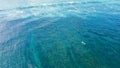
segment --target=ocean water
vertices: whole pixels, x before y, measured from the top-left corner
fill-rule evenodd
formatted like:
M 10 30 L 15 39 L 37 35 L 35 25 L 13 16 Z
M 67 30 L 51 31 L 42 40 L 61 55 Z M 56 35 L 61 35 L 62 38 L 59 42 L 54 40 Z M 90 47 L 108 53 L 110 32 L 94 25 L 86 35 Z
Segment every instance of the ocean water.
M 1 6 L 0 9 L 0 68 L 120 68 L 120 0 L 74 0 L 76 1 L 70 0 L 71 1 L 65 0 L 59 0 L 54 2 L 54 0 L 45 0 L 45 2 L 40 3 L 40 1 L 36 2 L 32 0 L 28 0 L 29 1 L 26 7 L 25 4 L 21 6 L 15 5 L 10 6 L 10 3 L 6 6 Z M 10 0 L 7 1 L 10 2 Z

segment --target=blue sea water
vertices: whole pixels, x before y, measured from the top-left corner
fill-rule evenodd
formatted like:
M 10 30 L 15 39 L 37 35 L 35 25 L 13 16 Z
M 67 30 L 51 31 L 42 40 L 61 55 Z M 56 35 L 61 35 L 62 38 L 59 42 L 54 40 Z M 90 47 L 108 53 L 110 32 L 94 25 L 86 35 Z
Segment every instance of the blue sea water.
M 120 68 L 120 8 L 120 1 L 118 0 L 98 0 L 100 1 L 94 0 L 78 0 L 63 1 L 63 0 L 56 2 L 48 0 L 50 2 L 46 3 L 39 3 L 20 7 L 10 7 L 6 9 L 1 8 L 0 13 L 0 68 Z

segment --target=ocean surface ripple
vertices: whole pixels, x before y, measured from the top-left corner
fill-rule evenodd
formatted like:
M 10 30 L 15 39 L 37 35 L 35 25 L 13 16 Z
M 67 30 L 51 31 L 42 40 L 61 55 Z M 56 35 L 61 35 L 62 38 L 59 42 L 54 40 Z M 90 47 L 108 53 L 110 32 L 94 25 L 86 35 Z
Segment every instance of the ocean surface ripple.
M 45 3 L 38 5 L 32 5 L 20 7 L 11 8 L 7 9 L 1 9 L 0 12 L 0 68 L 119 68 L 120 66 L 120 34 L 120 1 L 118 0 L 111 0 L 113 1 L 105 0 L 107 1 L 102 0 L 98 1 L 94 0 L 92 1 L 88 0 L 82 1 L 83 0 L 79 1 L 62 2 L 52 3 Z

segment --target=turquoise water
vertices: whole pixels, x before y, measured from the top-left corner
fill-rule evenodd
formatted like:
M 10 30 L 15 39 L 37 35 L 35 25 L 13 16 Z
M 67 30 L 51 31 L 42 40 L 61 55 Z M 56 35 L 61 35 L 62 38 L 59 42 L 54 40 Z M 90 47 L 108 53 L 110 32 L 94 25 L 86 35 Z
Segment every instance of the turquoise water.
M 0 10 L 0 68 L 120 68 L 120 8 L 119 10 L 120 5 L 120 1 L 119 0 L 115 0 L 109 1 L 110 0 L 103 1 L 105 0 L 95 1 L 97 0 L 91 1 L 87 0 L 83 1 L 79 1 L 74 1 L 66 2 L 66 1 L 50 3 L 45 3 L 38 5 L 31 5 L 22 7 L 10 8 Z

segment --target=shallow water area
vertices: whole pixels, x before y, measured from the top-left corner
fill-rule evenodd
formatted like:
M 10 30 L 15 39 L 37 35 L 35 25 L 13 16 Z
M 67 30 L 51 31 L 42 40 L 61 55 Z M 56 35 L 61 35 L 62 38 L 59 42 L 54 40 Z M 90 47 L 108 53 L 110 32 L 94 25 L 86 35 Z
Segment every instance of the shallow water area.
M 22 1 L 17 5 L 14 5 L 8 6 L 13 3 L 11 3 L 6 6 L 4 6 L 4 9 L 0 7 L 0 68 L 119 68 L 120 58 L 119 60 L 120 54 L 120 8 L 119 10 L 120 5 L 120 1 L 118 0 L 98 0 L 100 1 L 94 0 L 78 0 L 72 1 L 74 0 L 66 1 L 68 0 L 63 1 L 63 0 L 58 1 L 50 0 L 46 1 L 46 0 L 41 2 L 38 0 L 38 2 L 33 2 L 33 0 L 28 0 L 24 5 Z M 17 3 L 19 2 L 14 2 Z

